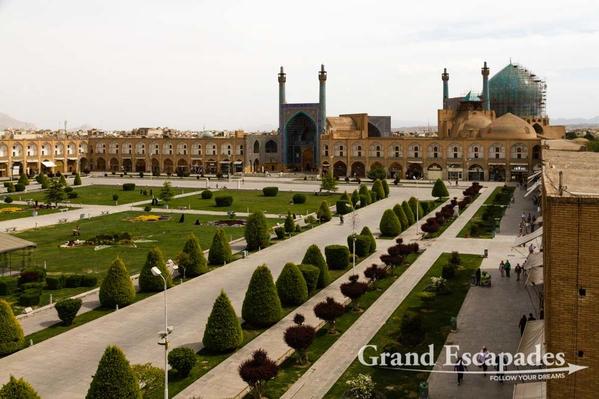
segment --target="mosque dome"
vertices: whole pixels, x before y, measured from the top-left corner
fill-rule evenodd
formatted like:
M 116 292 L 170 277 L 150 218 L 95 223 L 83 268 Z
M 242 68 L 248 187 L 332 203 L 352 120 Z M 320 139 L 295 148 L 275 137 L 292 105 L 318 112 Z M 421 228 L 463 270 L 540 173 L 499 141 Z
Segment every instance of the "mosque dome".
M 483 138 L 504 139 L 531 139 L 536 138 L 536 133 L 533 127 L 527 122 L 521 118 L 511 113 L 506 113 L 491 123 L 482 135 Z
M 539 77 L 525 68 L 519 65 L 510 63 L 489 80 L 490 107 L 494 110 L 497 116 L 501 116 L 509 112 L 522 117 L 533 117 L 542 116 L 545 112 L 545 99 L 546 83 Z
M 492 123 L 491 119 L 482 114 L 477 114 L 473 115 L 469 118 L 465 120 L 462 126 L 462 130 L 470 131 L 471 130 L 475 130 L 477 133 L 481 129 L 488 127 Z

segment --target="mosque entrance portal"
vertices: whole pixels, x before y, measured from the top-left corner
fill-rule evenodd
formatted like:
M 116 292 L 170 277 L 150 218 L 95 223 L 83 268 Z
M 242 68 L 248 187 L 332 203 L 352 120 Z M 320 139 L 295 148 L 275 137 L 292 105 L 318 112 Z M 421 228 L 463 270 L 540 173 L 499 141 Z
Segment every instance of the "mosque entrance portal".
M 286 128 L 287 158 L 287 168 L 299 171 L 308 171 L 314 168 L 315 162 L 314 158 L 316 137 L 316 123 L 310 117 L 305 114 L 300 112 L 289 120 Z

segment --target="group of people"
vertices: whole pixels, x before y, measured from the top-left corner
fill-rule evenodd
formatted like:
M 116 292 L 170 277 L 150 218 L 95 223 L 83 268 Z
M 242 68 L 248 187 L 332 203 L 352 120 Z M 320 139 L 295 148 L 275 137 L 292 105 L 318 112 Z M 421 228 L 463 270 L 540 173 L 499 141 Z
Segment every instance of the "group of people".
M 532 313 L 529 313 L 528 319 L 526 315 L 522 315 L 522 316 L 519 322 L 520 333 L 522 337 L 525 328 L 528 321 L 536 320 Z
M 483 373 L 485 377 L 490 364 L 495 366 L 498 376 L 502 376 L 507 367 L 504 365 L 508 363 L 507 355 L 500 353 L 493 354 L 489 352 L 485 345 L 483 346 L 480 352 L 475 355 L 473 363 L 482 369 Z M 454 366 L 454 370 L 457 375 L 457 384 L 461 385 L 463 381 L 465 371 L 468 371 L 468 367 L 464 363 L 463 358 L 460 358 Z M 497 381 L 502 385 L 503 381 L 501 378 Z
M 523 212 L 521 216 L 521 219 L 519 227 L 519 236 L 521 236 L 534 232 L 534 228 L 536 217 L 532 216 L 533 215 L 529 212 L 527 216 L 527 214 Z

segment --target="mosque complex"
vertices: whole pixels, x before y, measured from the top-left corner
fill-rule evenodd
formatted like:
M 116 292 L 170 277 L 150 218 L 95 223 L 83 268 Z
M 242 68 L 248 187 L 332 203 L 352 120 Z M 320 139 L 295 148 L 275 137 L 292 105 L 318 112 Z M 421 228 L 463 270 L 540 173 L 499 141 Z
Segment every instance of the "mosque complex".
M 278 172 L 321 173 L 331 170 L 336 177 L 364 177 L 372 168 L 384 168 L 389 176 L 404 179 L 422 179 L 519 181 L 541 168 L 541 140 L 563 139 L 566 127 L 550 125 L 546 110 L 546 83 L 524 67 L 510 63 L 491 78 L 486 61 L 482 69 L 482 92 L 456 97 L 449 97 L 449 73 L 445 69 L 441 76 L 443 86 L 442 107 L 437 113 L 437 134 L 420 136 L 391 132 L 391 116 L 372 116 L 366 113 L 326 116 L 326 92 L 327 72 L 323 64 L 318 72 L 319 100 L 313 103 L 289 103 L 286 96 L 286 74 L 282 66 L 278 74 L 279 94 L 279 129 L 272 133 L 248 133 L 241 131 L 219 134 L 180 132 L 167 129 L 138 128 L 130 132 L 111 133 L 94 131 L 74 133 L 63 131 L 27 132 L 5 131 L 0 144 L 0 176 L 18 175 L 22 170 L 32 175 L 41 172 L 73 173 L 78 172 L 177 174 L 228 174 Z

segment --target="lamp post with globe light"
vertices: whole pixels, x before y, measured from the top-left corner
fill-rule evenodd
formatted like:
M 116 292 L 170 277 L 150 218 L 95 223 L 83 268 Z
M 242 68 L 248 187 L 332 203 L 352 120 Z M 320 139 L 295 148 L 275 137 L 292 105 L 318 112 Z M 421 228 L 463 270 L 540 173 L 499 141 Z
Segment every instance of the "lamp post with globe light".
M 169 399 L 168 388 L 168 335 L 173 332 L 173 327 L 168 325 L 167 297 L 167 283 L 165 278 L 160 269 L 155 266 L 151 268 L 151 272 L 153 276 L 159 276 L 162 278 L 164 285 L 164 320 L 165 330 L 158 333 L 160 338 L 158 344 L 164 346 L 165 350 L 164 355 L 164 370 L 165 374 L 164 391 L 164 399 Z

